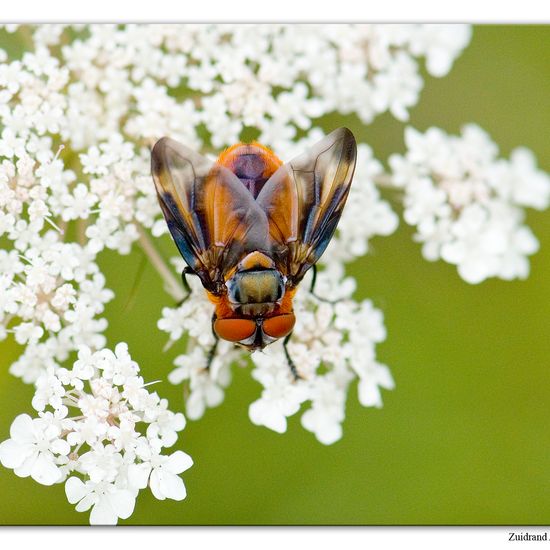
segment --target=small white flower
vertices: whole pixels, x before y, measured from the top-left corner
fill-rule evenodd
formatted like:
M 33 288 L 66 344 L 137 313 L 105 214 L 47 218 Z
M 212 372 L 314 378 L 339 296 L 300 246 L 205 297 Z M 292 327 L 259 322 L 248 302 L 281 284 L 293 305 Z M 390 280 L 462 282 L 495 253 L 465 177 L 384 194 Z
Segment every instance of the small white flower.
M 174 413 L 168 409 L 168 401 L 162 398 L 159 404 L 156 419 L 147 427 L 147 437 L 151 440 L 158 440 L 163 447 L 170 447 L 177 441 L 177 432 L 184 429 L 186 421 L 183 413 Z
M 80 183 L 75 188 L 73 194 L 64 195 L 61 199 L 61 203 L 64 208 L 62 212 L 62 217 L 64 221 L 74 220 L 78 218 L 85 219 L 89 217 L 91 209 L 97 201 L 97 197 L 93 193 L 89 193 L 88 187 L 84 184 Z
M 100 175 L 106 175 L 108 172 L 108 168 L 112 161 L 111 155 L 106 154 L 102 154 L 97 146 L 91 146 L 87 154 L 82 154 L 80 157 L 83 167 L 83 171 L 85 174 L 92 173 Z
M 182 451 L 177 451 L 169 455 L 162 455 L 142 437 L 136 449 L 136 453 L 143 462 L 130 465 L 128 472 L 128 478 L 131 485 L 142 489 L 149 485 L 155 498 L 162 500 L 167 498 L 180 501 L 186 498 L 186 490 L 183 481 L 178 475 L 190 468 L 193 464 L 191 457 Z
M 17 416 L 10 428 L 10 438 L 0 444 L 0 461 L 5 467 L 13 469 L 15 474 L 21 477 L 31 476 L 35 481 L 44 485 L 50 485 L 62 481 L 63 475 L 56 463 L 56 456 L 66 454 L 70 451 L 67 442 L 60 438 L 61 430 L 57 425 L 44 418 L 32 418 L 25 414 Z
M 284 365 L 281 365 L 281 373 L 263 391 L 260 398 L 252 403 L 249 407 L 249 415 L 250 419 L 254 424 L 265 426 L 279 433 L 285 433 L 287 428 L 287 417 L 296 413 L 299 409 L 301 404 L 305 399 L 307 395 L 301 385 L 295 385 L 290 381 L 288 376 L 284 369 Z
M 119 470 L 123 462 L 123 458 L 114 445 L 109 444 L 105 445 L 99 443 L 94 446 L 92 450 L 87 452 L 80 456 L 80 470 L 89 476 L 90 481 L 94 483 L 107 482 L 114 482 L 117 476 Z
M 302 426 L 307 430 L 315 434 L 316 438 L 322 443 L 326 445 L 332 444 L 339 440 L 342 436 L 343 431 L 341 425 L 345 416 L 345 401 L 346 397 L 345 392 L 335 384 L 331 377 L 320 377 L 314 382 L 311 395 L 312 401 L 312 407 L 304 412 L 301 418 Z
M 135 493 L 127 489 L 119 488 L 113 483 L 101 482 L 95 483 L 91 481 L 82 482 L 78 477 L 69 477 L 66 482 L 65 489 L 68 501 L 72 504 L 76 504 L 76 511 L 81 512 L 88 511 L 91 507 L 90 520 L 90 525 L 116 525 L 119 519 L 127 519 L 133 513 L 136 497 Z
M 359 402 L 364 406 L 373 406 L 378 408 L 382 408 L 382 400 L 380 388 L 390 390 L 394 389 L 395 384 L 388 368 L 384 365 L 374 362 L 361 369 L 362 371 L 359 376 L 358 392 Z
M 42 327 L 36 325 L 31 322 L 27 322 L 25 323 L 21 323 L 14 328 L 15 337 L 16 341 L 20 344 L 34 343 L 40 339 L 44 333 L 44 331 Z

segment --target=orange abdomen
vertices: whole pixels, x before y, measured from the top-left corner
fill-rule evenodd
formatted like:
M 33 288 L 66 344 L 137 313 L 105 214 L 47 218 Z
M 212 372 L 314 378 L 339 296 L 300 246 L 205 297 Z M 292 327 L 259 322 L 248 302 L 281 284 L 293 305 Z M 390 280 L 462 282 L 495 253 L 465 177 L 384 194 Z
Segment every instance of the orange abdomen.
M 274 172 L 282 165 L 282 161 L 269 149 L 258 143 L 254 142 L 250 144 L 239 143 L 229 148 L 222 153 L 217 160 L 218 164 L 227 168 L 236 175 L 252 194 L 256 198 L 265 183 Z

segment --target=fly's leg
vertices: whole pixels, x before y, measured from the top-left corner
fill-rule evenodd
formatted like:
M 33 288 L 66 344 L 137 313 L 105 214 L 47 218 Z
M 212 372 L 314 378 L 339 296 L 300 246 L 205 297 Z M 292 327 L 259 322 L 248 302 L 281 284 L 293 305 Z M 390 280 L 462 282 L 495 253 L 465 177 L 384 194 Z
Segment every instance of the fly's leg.
M 193 271 L 190 267 L 186 266 L 182 272 L 181 275 L 183 286 L 185 290 L 187 293 L 184 297 L 178 304 L 178 306 L 181 306 L 190 296 L 192 292 L 191 288 L 187 280 L 186 275 L 188 274 L 192 275 L 196 275 L 195 271 Z
M 205 369 L 208 373 L 210 371 L 210 367 L 216 355 L 217 347 L 219 342 L 219 338 L 213 330 L 213 334 L 215 338 L 215 341 L 208 354 L 207 359 L 207 363 Z
M 310 293 L 314 295 L 314 290 L 317 277 L 317 268 L 316 264 L 313 264 L 312 267 L 312 272 L 313 274 L 310 289 Z
M 318 295 L 314 292 L 314 289 L 317 277 L 317 266 L 313 263 L 312 268 L 313 275 L 310 288 L 310 293 L 318 300 L 326 303 L 335 304 L 339 301 L 336 300 L 329 300 Z
M 209 373 L 210 367 L 216 355 L 217 347 L 219 342 L 219 338 L 217 334 L 214 329 L 214 323 L 216 319 L 216 314 L 214 313 L 212 317 L 212 333 L 214 337 L 215 341 L 210 350 L 207 357 L 207 362 L 204 370 Z
M 293 377 L 295 382 L 303 378 L 298 372 L 294 362 L 291 357 L 288 351 L 287 346 L 288 342 L 290 339 L 292 332 L 285 337 L 283 344 L 283 347 L 289 368 Z

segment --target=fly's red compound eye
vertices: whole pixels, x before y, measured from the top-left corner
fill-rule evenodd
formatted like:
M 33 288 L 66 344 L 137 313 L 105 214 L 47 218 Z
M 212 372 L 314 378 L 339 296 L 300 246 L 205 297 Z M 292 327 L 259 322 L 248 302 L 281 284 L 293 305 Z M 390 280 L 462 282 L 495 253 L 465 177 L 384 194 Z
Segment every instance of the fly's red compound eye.
M 254 333 L 256 329 L 256 324 L 254 320 L 248 319 L 243 319 L 234 318 L 230 319 L 218 319 L 214 322 L 213 329 L 220 338 L 233 342 L 239 342 L 251 337 Z
M 264 319 L 263 328 L 264 333 L 273 338 L 281 338 L 289 334 L 293 329 L 295 322 L 295 317 L 293 313 L 289 313 L 271 317 Z

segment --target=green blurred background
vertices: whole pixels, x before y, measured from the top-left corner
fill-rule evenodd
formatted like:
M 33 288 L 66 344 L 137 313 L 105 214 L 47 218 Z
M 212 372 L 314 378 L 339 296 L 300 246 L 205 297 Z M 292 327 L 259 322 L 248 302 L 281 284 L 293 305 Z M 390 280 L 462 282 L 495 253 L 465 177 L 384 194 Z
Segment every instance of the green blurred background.
M 184 429 L 177 445 L 192 455 L 196 464 L 184 475 L 189 497 L 182 502 L 158 501 L 147 490 L 140 493 L 130 524 L 550 524 L 550 340 L 548 333 L 550 306 L 550 213 L 530 211 L 526 220 L 540 240 L 541 251 L 533 257 L 531 275 L 527 281 L 507 282 L 496 280 L 472 287 L 460 279 L 452 265 L 424 262 L 410 228 L 402 224 L 394 236 L 374 239 L 372 253 L 349 267 L 359 282 L 357 299 L 370 298 L 384 311 L 389 338 L 379 348 L 379 359 L 391 367 L 397 389 L 383 394 L 384 406 L 380 411 L 359 406 L 355 386 L 350 391 L 342 441 L 326 448 L 301 427 L 296 414 L 284 436 L 251 424 L 247 414 L 248 405 L 259 396 L 261 387 L 250 377 L 250 369 L 236 369 L 224 403 Z M 434 125 L 456 134 L 464 123 L 475 122 L 488 131 L 506 157 L 515 146 L 524 145 L 535 151 L 541 168 L 550 172 L 550 26 L 475 26 L 471 44 L 443 80 L 424 75 L 426 82 L 418 105 L 412 109 L 410 123 L 421 131 Z M 183 410 L 181 389 L 165 381 L 173 359 L 183 348 L 176 346 L 162 356 L 166 335 L 155 328 L 163 306 L 172 305 L 153 269 L 147 266 L 131 308 L 124 310 L 142 255 L 137 251 L 127 258 L 105 253 L 100 262 L 117 297 L 107 308 L 109 346 L 126 340 L 133 358 L 139 362 L 146 380 L 164 379 L 155 389 L 170 401 L 172 410 Z M 65 498 L 63 485 L 45 487 L 0 466 L 0 523 L 5 524 L 88 524 L 88 513 L 78 514 Z M 0 378 L 0 440 L 8 437 L 10 421 L 21 412 L 31 413 L 32 389 L 6 372 L 19 352 L 12 344 L 1 343 L 2 361 L 6 374 Z M 384 160 L 393 152 L 403 152 L 402 124 L 384 115 L 366 128 L 353 118 L 327 120 L 327 128 L 345 123 Z M 167 238 L 163 244 L 166 254 L 175 251 Z

